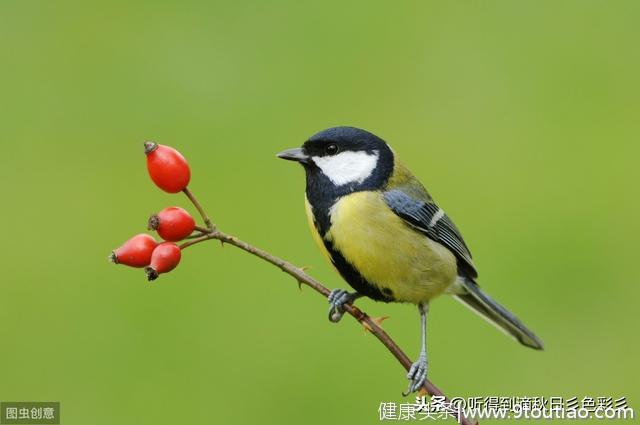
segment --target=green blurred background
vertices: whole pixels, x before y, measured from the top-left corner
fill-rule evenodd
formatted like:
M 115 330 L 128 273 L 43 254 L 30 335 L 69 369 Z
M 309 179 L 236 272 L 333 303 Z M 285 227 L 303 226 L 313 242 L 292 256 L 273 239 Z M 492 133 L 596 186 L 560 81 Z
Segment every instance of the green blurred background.
M 200 424 L 377 423 L 380 401 L 403 402 L 404 372 L 376 340 L 351 319 L 334 326 L 326 320 L 327 302 L 274 268 L 234 248 L 211 242 L 187 251 L 179 268 L 150 286 L 140 271 L 108 264 L 106 255 L 131 235 L 145 230 L 147 215 L 169 205 L 189 206 L 185 198 L 156 190 L 146 173 L 141 141 L 151 139 L 177 147 L 189 159 L 193 172 L 191 187 L 221 228 L 300 265 L 311 266 L 310 273 L 331 287 L 346 287 L 319 254 L 308 232 L 302 203 L 303 170 L 274 156 L 280 149 L 297 146 L 317 130 L 336 125 L 362 126 L 386 139 L 460 226 L 474 254 L 484 288 L 520 316 L 546 343 L 545 353 L 522 348 L 446 297 L 432 304 L 429 326 L 430 378 L 451 396 L 626 396 L 630 406 L 639 409 L 637 304 L 640 294 L 637 266 L 640 202 L 637 189 L 640 121 L 640 4 L 636 1 L 500 1 L 234 2 L 186 1 L 89 2 L 3 0 L 0 4 L 0 119 L 3 245 L 0 249 L 0 401 L 61 400 L 63 424 Z M 363 299 L 357 304 L 371 314 L 392 316 L 383 326 L 413 358 L 418 352 L 419 324 L 416 309 L 408 305 L 386 305 Z

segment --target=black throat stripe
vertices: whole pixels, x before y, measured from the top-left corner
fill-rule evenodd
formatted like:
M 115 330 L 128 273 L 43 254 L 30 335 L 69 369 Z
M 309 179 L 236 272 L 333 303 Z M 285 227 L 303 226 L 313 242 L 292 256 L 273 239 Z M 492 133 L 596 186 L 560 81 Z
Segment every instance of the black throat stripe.
M 377 301 L 390 302 L 395 301 L 392 290 L 386 288 L 380 289 L 371 283 L 366 279 L 347 261 L 339 250 L 333 247 L 333 244 L 323 238 L 323 242 L 330 255 L 332 262 L 341 275 L 353 289 L 359 293 Z

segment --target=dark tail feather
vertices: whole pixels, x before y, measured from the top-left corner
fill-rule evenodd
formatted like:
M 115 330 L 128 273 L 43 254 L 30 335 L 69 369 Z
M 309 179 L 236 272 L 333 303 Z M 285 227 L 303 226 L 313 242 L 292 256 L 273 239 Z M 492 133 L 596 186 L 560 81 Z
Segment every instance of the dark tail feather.
M 522 324 L 520 320 L 482 291 L 476 283 L 465 278 L 461 287 L 464 292 L 454 295 L 458 300 L 464 304 L 494 325 L 519 341 L 523 345 L 539 350 L 543 350 L 543 342 L 531 331 Z

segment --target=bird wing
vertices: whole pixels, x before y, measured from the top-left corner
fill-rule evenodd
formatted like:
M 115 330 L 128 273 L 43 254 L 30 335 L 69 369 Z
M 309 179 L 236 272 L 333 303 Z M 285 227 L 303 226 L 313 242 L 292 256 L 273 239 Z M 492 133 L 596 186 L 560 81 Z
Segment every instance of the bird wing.
M 417 199 L 398 189 L 394 189 L 382 193 L 385 202 L 395 213 L 413 227 L 431 239 L 445 246 L 456 256 L 459 269 L 469 278 L 476 278 L 478 274 L 472 260 L 472 256 L 459 231 L 451 219 L 445 214 L 443 210 L 430 200 L 425 201 Z

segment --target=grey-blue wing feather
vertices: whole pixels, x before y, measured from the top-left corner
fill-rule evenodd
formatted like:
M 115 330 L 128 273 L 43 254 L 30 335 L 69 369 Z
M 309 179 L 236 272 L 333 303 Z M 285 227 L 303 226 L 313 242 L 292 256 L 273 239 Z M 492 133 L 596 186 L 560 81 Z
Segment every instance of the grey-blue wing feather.
M 473 263 L 471 254 L 458 229 L 452 221 L 434 202 L 415 199 L 401 190 L 395 189 L 383 193 L 383 198 L 388 206 L 399 216 L 410 225 L 431 239 L 447 247 L 457 257 L 459 272 L 472 279 L 477 277 L 477 271 Z

